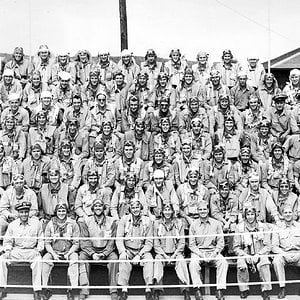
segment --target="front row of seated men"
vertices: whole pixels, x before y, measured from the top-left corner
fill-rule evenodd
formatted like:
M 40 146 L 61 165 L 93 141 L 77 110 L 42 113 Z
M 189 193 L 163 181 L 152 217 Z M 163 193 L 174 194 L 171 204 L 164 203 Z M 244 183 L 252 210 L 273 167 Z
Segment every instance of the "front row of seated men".
M 129 214 L 125 215 L 118 221 L 106 215 L 104 202 L 98 198 L 94 200 L 92 206 L 93 215 L 76 221 L 68 216 L 68 208 L 63 202 L 56 205 L 54 216 L 47 224 L 43 234 L 43 226 L 36 216 L 30 216 L 31 203 L 27 201 L 17 202 L 16 207 L 18 217 L 9 224 L 4 238 L 2 255 L 0 259 L 0 300 L 4 297 L 4 289 L 7 284 L 8 265 L 13 261 L 30 261 L 32 272 L 32 283 L 35 300 L 49 299 L 53 293 L 47 287 L 50 274 L 55 262 L 65 260 L 68 264 L 68 278 L 70 287 L 67 291 L 67 300 L 74 299 L 74 287 L 81 286 L 79 299 L 87 299 L 89 292 L 89 260 L 107 263 L 111 300 L 118 300 L 117 285 L 121 290 L 119 300 L 127 300 L 129 281 L 133 265 L 143 266 L 143 275 L 146 287 L 146 300 L 159 300 L 164 274 L 164 266 L 174 265 L 181 289 L 185 300 L 190 300 L 189 287 L 191 278 L 196 300 L 204 300 L 200 290 L 203 285 L 200 272 L 202 263 L 210 264 L 216 268 L 216 298 L 220 300 L 225 299 L 223 292 L 226 288 L 228 265 L 227 259 L 222 254 L 224 247 L 224 236 L 221 222 L 209 216 L 209 206 L 206 201 L 201 200 L 198 204 L 198 216 L 192 223 L 189 230 L 188 242 L 191 254 L 189 259 L 185 259 L 185 224 L 184 219 L 176 217 L 173 205 L 169 203 L 163 204 L 161 218 L 154 221 L 144 215 L 141 202 L 135 198 L 130 203 Z M 262 298 L 268 300 L 271 287 L 270 258 L 272 258 L 274 269 L 280 284 L 279 300 L 285 298 L 285 265 L 299 265 L 300 261 L 300 223 L 294 221 L 292 207 L 287 204 L 283 209 L 283 220 L 278 227 L 258 221 L 256 208 L 250 203 L 244 206 L 243 221 L 237 224 L 233 242 L 233 250 L 237 257 L 237 281 L 239 285 L 241 298 L 245 299 L 248 295 L 249 269 L 253 272 L 258 271 L 262 284 Z

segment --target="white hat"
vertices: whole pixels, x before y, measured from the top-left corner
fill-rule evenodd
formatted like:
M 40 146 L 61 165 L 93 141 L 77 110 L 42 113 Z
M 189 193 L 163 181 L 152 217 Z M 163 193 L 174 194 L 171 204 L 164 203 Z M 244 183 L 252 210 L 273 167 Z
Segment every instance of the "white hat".
M 247 77 L 247 73 L 244 71 L 242 70 L 238 72 L 238 78 L 243 77 Z
M 290 72 L 290 76 L 295 75 L 300 76 L 300 70 L 298 69 L 292 69 Z
M 71 74 L 67 72 L 63 71 L 62 71 L 58 73 L 58 77 L 62 80 L 70 80 L 71 78 Z
M 42 98 L 40 99 L 45 98 L 52 98 L 52 96 L 51 92 L 47 91 L 44 91 L 42 92 L 40 97 Z
M 8 101 L 16 100 L 20 99 L 20 94 L 16 93 L 10 93 L 8 96 Z
M 254 53 L 250 53 L 247 58 L 249 60 L 250 59 L 254 59 L 259 60 L 259 59 L 258 55 Z
M 256 172 L 251 172 L 249 175 L 248 179 L 250 180 L 248 181 L 257 181 L 258 180 L 259 182 L 259 174 Z
M 121 55 L 121 57 L 126 56 L 131 56 L 132 54 L 132 52 L 127 49 L 123 49 L 125 50 L 122 50 Z
M 70 55 L 69 51 L 65 50 L 62 50 L 58 52 L 58 56 L 69 56 Z
M 48 51 L 49 53 L 49 49 L 47 45 L 40 45 L 38 52 L 44 51 Z
M 3 73 L 3 76 L 9 76 L 13 77 L 14 75 L 14 71 L 11 69 L 5 69 Z
M 153 173 L 153 178 L 156 179 L 154 178 L 159 178 L 163 177 L 163 179 L 165 175 L 163 170 L 159 169 L 156 169 Z

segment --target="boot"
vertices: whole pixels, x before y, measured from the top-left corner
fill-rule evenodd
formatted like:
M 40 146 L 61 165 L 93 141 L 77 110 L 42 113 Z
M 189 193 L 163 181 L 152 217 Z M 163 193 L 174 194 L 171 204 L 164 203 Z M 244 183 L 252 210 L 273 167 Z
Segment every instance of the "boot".
M 154 300 L 159 300 L 160 295 L 160 291 L 159 290 L 155 290 L 154 293 Z
M 188 290 L 184 290 L 183 292 L 184 296 L 184 300 L 191 300 L 190 294 Z
M 69 289 L 67 291 L 67 300 L 74 300 L 74 297 L 73 290 Z
M 41 294 L 41 298 L 44 300 L 47 300 L 51 298 L 52 294 L 51 290 L 49 289 L 43 289 Z
M 195 295 L 195 300 L 203 300 L 203 297 L 201 293 L 200 288 L 198 288 L 197 290 L 196 288 Z
M 145 293 L 145 299 L 148 300 L 153 300 L 152 293 L 148 291 L 148 292 Z
M 32 292 L 34 293 L 34 300 L 42 300 L 41 297 L 40 291 L 36 291 Z
M 221 289 L 218 289 L 216 292 L 216 298 L 219 300 L 225 300 L 225 298 Z
M 263 300 L 270 300 L 269 291 L 264 291 L 263 290 L 262 295 Z
M 249 290 L 244 290 L 246 291 L 241 291 L 240 294 L 240 298 L 242 299 L 246 299 L 249 295 Z
M 280 291 L 278 295 L 278 299 L 285 299 L 286 294 L 285 293 L 285 287 L 280 287 Z
M 128 293 L 124 291 L 121 293 L 121 295 L 119 299 L 120 300 L 127 300 L 128 296 Z
M 118 300 L 118 296 L 117 292 L 112 292 L 111 295 L 111 300 Z

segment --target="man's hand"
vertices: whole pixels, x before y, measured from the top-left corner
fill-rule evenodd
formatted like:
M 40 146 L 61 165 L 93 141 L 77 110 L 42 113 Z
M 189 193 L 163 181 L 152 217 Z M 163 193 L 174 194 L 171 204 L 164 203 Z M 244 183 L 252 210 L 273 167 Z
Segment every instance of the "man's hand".
M 141 256 L 138 254 L 135 256 L 134 257 L 132 260 L 133 265 L 138 265 L 140 262 Z
M 57 260 L 56 261 L 60 260 L 60 256 L 56 253 L 54 253 L 56 252 L 52 253 L 53 260 Z

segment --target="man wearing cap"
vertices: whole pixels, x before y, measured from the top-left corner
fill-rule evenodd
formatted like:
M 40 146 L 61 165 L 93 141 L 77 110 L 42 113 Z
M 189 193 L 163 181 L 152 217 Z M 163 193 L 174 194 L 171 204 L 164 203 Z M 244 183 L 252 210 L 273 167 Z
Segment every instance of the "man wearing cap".
M 132 52 L 127 49 L 123 49 L 125 50 L 122 50 L 120 60 L 117 65 L 120 70 L 122 70 L 122 71 L 125 76 L 125 81 L 129 84 L 130 84 L 134 81 L 132 80 L 136 79 L 136 78 L 140 71 L 140 67 L 136 64 L 135 60 L 134 60 Z
M 141 265 L 143 268 L 143 275 L 146 287 L 146 300 L 152 300 L 151 290 L 150 286 L 153 282 L 153 265 L 151 251 L 153 247 L 153 225 L 149 217 L 143 215 L 142 213 L 143 207 L 139 200 L 132 200 L 130 206 L 130 214 L 124 215 L 118 224 L 116 238 L 117 236 L 116 243 L 119 254 L 119 261 L 120 259 L 119 268 L 118 285 L 122 286 L 128 286 L 132 269 L 132 265 Z M 120 300 L 126 300 L 128 297 L 128 291 L 126 287 L 123 287 Z M 122 238 L 126 237 L 126 239 Z
M 61 108 L 65 110 L 71 105 L 71 99 L 77 94 L 79 94 L 79 90 L 71 83 L 71 74 L 65 71 L 62 71 L 58 73 L 58 83 L 52 90 L 53 100 L 54 104 L 58 105 Z
M 80 236 L 79 228 L 75 220 L 72 219 L 67 216 L 68 211 L 67 204 L 63 203 L 58 203 L 55 208 L 54 215 L 46 226 L 45 233 L 45 245 L 46 253 L 43 257 L 42 274 L 42 282 L 43 286 L 48 286 L 49 277 L 54 266 L 54 263 L 46 260 L 55 260 L 59 265 L 59 261 L 63 260 L 67 260 L 69 265 L 67 272 L 71 287 L 67 289 L 67 300 L 74 300 L 74 296 L 72 288 L 73 287 L 78 285 L 78 258 L 79 242 L 76 238 Z M 51 296 L 51 291 L 47 288 L 44 292 L 43 300 L 48 300 Z M 56 239 L 56 237 L 60 237 L 60 239 Z
M 201 183 L 200 178 L 200 173 L 199 168 L 191 165 L 187 171 L 186 178 L 186 182 L 182 183 L 177 189 L 177 193 L 179 201 L 180 215 L 182 217 L 188 222 L 188 228 L 197 217 L 198 219 L 198 203 L 203 200 L 209 203 L 210 201 L 210 195 L 208 189 Z
M 250 202 L 248 205 L 243 208 L 243 220 L 237 225 L 236 232 L 237 233 L 234 237 L 234 245 L 233 245 L 235 254 L 239 257 L 237 260 L 237 281 L 242 285 L 239 285 L 240 293 L 240 297 L 243 299 L 247 298 L 249 294 L 249 286 L 247 285 L 249 281 L 249 268 L 254 274 L 258 271 L 260 279 L 262 282 L 262 296 L 263 300 L 270 300 L 269 293 L 272 289 L 271 283 L 270 261 L 267 255 L 270 254 L 271 246 L 271 236 L 269 226 L 259 221 L 258 211 Z
M 188 268 L 187 263 L 184 259 L 184 249 L 185 245 L 184 232 L 184 225 L 181 219 L 176 218 L 172 204 L 164 204 L 162 210 L 161 219 L 155 221 L 153 226 L 154 242 L 155 259 L 154 266 L 154 273 L 153 277 L 154 285 L 154 300 L 159 300 L 159 296 L 161 292 L 161 289 L 156 289 L 154 284 L 163 285 L 164 268 L 166 265 L 171 266 L 175 265 L 175 271 L 181 285 L 189 285 L 190 283 Z M 180 289 L 184 295 L 184 300 L 190 300 L 189 289 L 188 287 L 180 287 Z M 174 259 L 178 259 L 178 261 L 173 261 Z M 178 238 L 170 238 L 175 236 Z M 168 260 L 166 261 L 160 261 L 162 260 Z
M 143 189 L 147 191 L 148 186 L 153 183 L 153 174 L 155 170 L 159 169 L 164 171 L 165 176 L 166 180 L 168 180 L 175 184 L 174 171 L 173 165 L 172 165 L 166 161 L 165 156 L 165 152 L 164 148 L 160 147 L 158 147 L 154 149 L 153 159 L 147 163 L 146 163 L 144 167 L 143 182 Z
M 286 102 L 292 106 L 293 107 L 299 102 L 298 97 L 298 96 L 300 89 L 300 70 L 298 69 L 293 69 L 290 71 L 289 78 L 289 82 L 287 82 L 283 90 L 283 91 L 288 97 Z
M 89 81 L 89 75 L 92 69 L 92 59 L 91 55 L 88 50 L 82 49 L 77 52 L 77 53 L 75 57 L 76 80 L 76 84 L 80 86 L 85 84 L 85 83 Z
M 250 95 L 254 94 L 255 91 L 254 88 L 249 85 L 248 84 L 248 80 L 247 73 L 241 70 L 238 74 L 237 79 L 237 83 L 232 88 L 230 91 L 231 96 L 233 101 L 233 103 L 240 112 L 244 111 L 248 107 L 248 103 Z
M 92 169 L 87 172 L 87 183 L 83 184 L 78 190 L 75 202 L 75 212 L 79 218 L 78 222 L 86 221 L 88 217 L 92 215 L 92 209 L 91 211 L 92 204 L 95 199 L 101 199 L 106 205 L 106 209 L 105 213 L 108 214 L 110 207 L 110 203 L 111 191 L 108 190 L 101 187 L 98 182 L 99 178 L 98 172 L 96 169 Z
M 5 259 L 11 259 L 15 261 L 30 260 L 30 266 L 32 270 L 32 283 L 34 294 L 34 300 L 41 300 L 41 296 L 40 294 L 42 283 L 41 284 L 42 262 L 40 252 L 42 252 L 44 248 L 42 225 L 37 218 L 30 218 L 31 202 L 25 201 L 21 201 L 17 203 L 15 208 L 18 214 L 13 222 L 9 224 L 7 231 L 4 238 L 3 247 L 4 253 L 0 258 L 0 286 L 2 289 L 0 293 L 0 299 L 2 299 L 3 293 L 3 288 L 7 285 L 8 266 L 9 262 Z M 27 237 L 32 237 L 30 238 L 22 238 L 22 236 Z
M 58 55 L 57 56 L 57 61 L 56 63 L 52 65 L 51 76 L 51 81 L 54 86 L 58 85 L 59 81 L 59 73 L 62 72 L 66 72 L 70 74 L 71 78 L 71 83 L 75 85 L 76 75 L 76 71 L 74 63 L 70 61 L 70 54 L 66 51 L 60 51 Z
M 2 75 L 2 80 L 0 83 L 0 102 L 2 110 L 8 107 L 9 107 L 9 95 L 12 93 L 17 94 L 20 96 L 22 93 L 22 86 L 19 81 L 20 80 L 14 79 L 14 71 L 10 69 L 5 69 Z
M 148 76 L 149 87 L 151 91 L 152 90 L 156 84 L 159 73 L 163 71 L 164 67 L 162 62 L 158 62 L 157 60 L 157 56 L 156 52 L 152 49 L 148 49 L 145 56 L 145 61 L 141 63 L 141 71 L 147 72 Z
M 3 127 L 3 122 L 5 119 L 7 115 L 13 115 L 16 121 L 16 125 L 21 127 L 21 128 L 24 132 L 28 132 L 29 128 L 29 115 L 28 111 L 24 108 L 20 106 L 21 104 L 21 100 L 20 102 L 21 95 L 16 93 L 10 93 L 8 97 L 9 107 L 3 110 L 3 111 L 1 115 L 1 123 Z
M 116 63 L 112 60 L 110 58 L 110 53 L 107 51 L 103 51 L 103 50 L 98 52 L 98 60 L 96 64 L 92 66 L 94 67 L 93 68 L 97 69 L 99 72 L 100 77 L 103 82 L 109 82 L 113 79 L 113 75 L 114 73 L 117 69 L 118 68 Z
M 175 159 L 173 162 L 175 181 L 175 183 L 177 187 L 187 181 L 187 173 L 191 167 L 193 167 L 198 170 L 199 170 L 200 160 L 198 156 L 194 154 L 194 152 L 192 148 L 192 139 L 188 138 L 183 138 L 181 144 L 181 154 L 175 157 Z
M 221 76 L 220 72 L 216 70 L 212 70 L 210 73 L 209 82 L 205 85 L 207 96 L 206 95 L 207 101 L 207 103 L 212 107 L 217 105 L 219 100 L 219 95 L 222 94 L 230 95 L 230 92 L 227 86 L 222 83 L 221 82 Z
M 52 67 L 55 62 L 55 58 L 54 57 L 50 51 L 47 45 L 40 45 L 37 55 L 33 60 L 33 70 L 36 71 L 40 71 L 42 78 L 42 82 L 44 82 L 48 84 L 49 87 L 52 83 L 51 79 L 52 71 Z
M 95 261 L 108 261 L 107 265 L 108 271 L 108 280 L 110 286 L 116 286 L 117 284 L 118 263 L 116 261 L 118 257 L 116 253 L 115 240 L 110 238 L 116 238 L 117 223 L 113 218 L 106 215 L 105 212 L 105 203 L 101 200 L 96 198 L 93 202 L 91 207 L 92 213 L 84 222 L 80 223 L 80 227 L 81 237 L 86 238 L 80 241 L 80 245 L 81 251 L 80 250 L 79 260 L 89 260 L 91 259 Z M 89 263 L 81 263 L 79 265 L 79 283 L 81 287 L 79 299 L 84 299 L 89 295 L 89 290 L 84 287 L 89 285 L 89 280 L 90 268 Z M 118 298 L 116 288 L 110 288 L 111 300 L 117 300 Z M 116 260 L 114 262 L 110 262 L 110 260 Z
M 271 134 L 276 137 L 279 142 L 283 143 L 289 135 L 293 134 L 299 131 L 295 118 L 291 111 L 285 107 L 285 102 L 288 97 L 285 93 L 279 93 L 273 97 L 275 107 L 271 107 L 268 116 L 269 121 L 270 119 L 271 127 Z
M 208 62 L 208 59 L 209 55 L 207 52 L 203 51 L 198 51 L 196 59 L 197 59 L 197 63 L 192 65 L 192 69 L 194 73 L 195 77 L 195 80 L 200 82 L 199 83 L 203 86 L 204 86 L 209 83 L 209 79 L 210 75 L 209 76 L 210 70 L 211 69 Z
M 224 300 L 223 292 L 226 288 L 226 279 L 228 267 L 228 263 L 224 258 L 221 253 L 224 247 L 224 239 L 221 222 L 209 217 L 209 203 L 203 200 L 198 202 L 198 211 L 199 217 L 191 224 L 189 232 L 189 247 L 191 251 L 191 260 L 189 266 L 191 276 L 193 285 L 196 289 L 195 296 L 195 300 L 203 300 L 200 289 L 203 285 L 200 274 L 201 270 L 201 265 L 204 261 L 216 267 L 216 286 L 217 284 L 216 297 L 219 300 Z
M 149 207 L 149 211 L 151 218 L 156 219 L 160 218 L 163 204 L 172 203 L 176 215 L 176 217 L 179 211 L 179 201 L 173 185 L 171 181 L 165 179 L 165 175 L 163 170 L 158 169 L 153 172 L 153 184 L 149 185 L 145 194 L 148 207 Z
M 275 204 L 269 192 L 265 189 L 260 187 L 259 179 L 260 180 L 259 176 L 256 172 L 252 172 L 249 176 L 249 187 L 243 189 L 239 197 L 239 220 L 242 221 L 242 215 L 245 206 L 249 203 L 255 207 L 257 215 L 257 220 L 261 222 L 268 222 L 272 221 L 277 223 L 279 220 L 278 212 Z
M 141 187 L 137 185 L 137 181 L 136 174 L 132 172 L 128 172 L 125 177 L 124 184 L 117 186 L 115 190 L 111 199 L 110 213 L 112 217 L 113 217 L 117 220 L 121 219 L 125 215 L 129 214 L 129 209 L 131 201 L 135 200 L 139 200 L 143 207 L 143 215 L 148 215 L 148 207 L 146 201 L 145 195 Z
M 18 173 L 14 175 L 12 182 L 12 186 L 8 187 L 1 197 L 0 204 L 0 232 L 2 237 L 6 230 L 9 223 L 17 218 L 16 209 L 16 205 L 21 202 L 26 201 L 31 203 L 31 207 L 29 216 L 30 218 L 37 215 L 38 209 L 37 197 L 33 190 L 25 186 L 25 180 L 23 175 Z
M 293 208 L 288 204 L 283 207 L 283 222 L 280 226 L 276 228 L 272 234 L 272 253 L 276 254 L 273 260 L 273 264 L 277 279 L 279 281 L 280 291 L 278 295 L 278 299 L 285 299 L 285 279 L 286 281 L 285 272 L 285 266 L 290 265 L 299 266 L 300 260 L 300 240 L 299 236 L 300 228 L 300 223 L 295 221 L 293 217 Z
M 254 54 L 255 55 L 251 54 L 253 55 L 248 55 L 247 62 L 247 66 L 245 67 L 245 71 L 247 75 L 248 79 L 248 84 L 254 88 L 256 91 L 261 84 L 264 78 L 264 76 L 266 73 L 264 68 L 262 64 L 261 63 L 257 63 L 259 62 L 259 58 L 258 56 Z
M 136 152 L 135 144 L 131 141 L 129 140 L 124 142 L 123 147 L 122 156 L 115 160 L 114 165 L 116 173 L 115 172 L 116 175 L 115 180 L 116 178 L 115 185 L 116 187 L 124 182 L 125 176 L 128 171 L 132 172 L 136 174 L 137 182 L 138 186 L 141 186 L 143 177 L 143 171 L 144 163 L 140 158 L 136 156 L 135 152 Z
M 99 181 L 99 185 L 103 189 L 107 189 L 110 193 L 114 185 L 115 179 L 115 170 L 113 162 L 106 157 L 105 143 L 96 140 L 92 148 L 92 156 L 88 158 L 83 169 L 82 174 L 82 178 L 84 183 L 88 182 L 87 181 L 87 174 L 90 170 L 95 169 L 98 171 Z

